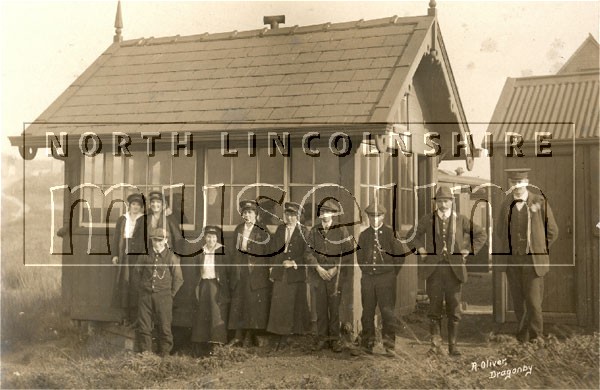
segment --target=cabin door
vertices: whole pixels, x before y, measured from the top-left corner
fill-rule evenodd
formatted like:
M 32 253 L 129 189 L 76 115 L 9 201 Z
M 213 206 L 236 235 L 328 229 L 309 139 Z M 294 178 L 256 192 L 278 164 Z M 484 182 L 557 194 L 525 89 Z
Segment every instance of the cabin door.
M 574 236 L 575 217 L 574 206 L 574 194 L 573 155 L 569 152 L 562 154 L 553 149 L 553 156 L 549 158 L 536 158 L 528 159 L 528 163 L 531 168 L 530 177 L 530 184 L 537 186 L 543 191 L 554 214 L 559 230 L 559 237 L 550 249 L 550 270 L 544 278 L 544 292 L 543 305 L 544 319 L 549 322 L 577 323 L 576 307 L 577 303 L 576 263 L 575 259 Z M 515 320 L 513 308 L 505 273 L 501 272 L 495 276 L 495 306 L 496 320 L 500 322 Z M 509 165 L 505 168 L 513 168 L 508 159 Z M 553 168 L 549 170 L 549 162 Z

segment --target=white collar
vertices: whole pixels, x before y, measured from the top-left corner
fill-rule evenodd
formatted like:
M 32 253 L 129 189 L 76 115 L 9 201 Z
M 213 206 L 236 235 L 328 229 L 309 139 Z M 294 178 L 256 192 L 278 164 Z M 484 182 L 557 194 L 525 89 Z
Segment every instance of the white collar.
M 209 254 L 214 254 L 222 245 L 219 243 L 217 243 L 212 251 L 209 250 L 205 244 L 203 247 L 203 249 L 204 253 Z
M 526 191 L 523 196 L 517 197 L 516 194 L 513 193 L 513 196 L 514 200 L 521 200 L 525 202 L 527 201 L 529 196 L 529 192 L 527 191 Z
M 441 219 L 445 220 L 449 218 L 452 214 L 452 209 L 449 209 L 445 212 L 441 212 L 438 208 L 437 213 L 437 214 Z

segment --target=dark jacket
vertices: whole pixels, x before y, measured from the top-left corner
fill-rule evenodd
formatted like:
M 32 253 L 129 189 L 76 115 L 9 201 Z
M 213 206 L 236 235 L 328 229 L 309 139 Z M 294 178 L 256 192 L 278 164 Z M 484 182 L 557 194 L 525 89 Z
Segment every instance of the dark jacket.
M 377 237 L 379 245 L 376 244 L 375 230 L 371 225 L 360 234 L 358 243 L 357 260 L 362 272 L 368 274 L 379 274 L 393 271 L 398 273 L 405 260 L 405 254 L 409 252 L 407 248 L 395 237 L 392 228 L 386 225 L 382 225 L 378 230 Z
M 173 215 L 169 215 L 165 217 L 163 212 L 158 220 L 156 228 L 164 228 L 169 233 L 170 239 L 169 243 L 175 254 L 180 255 L 182 254 L 183 236 L 174 216 Z M 148 232 L 152 231 L 152 213 L 149 213 L 146 217 L 147 222 L 147 226 Z M 151 240 L 148 238 L 148 251 L 152 248 Z
M 234 266 L 231 262 L 231 257 L 227 248 L 222 246 L 217 248 L 214 255 L 215 259 L 215 272 L 216 280 L 219 286 L 219 294 L 218 303 L 228 303 L 231 299 L 231 293 L 236 282 L 235 277 Z M 196 290 L 201 280 L 202 273 L 202 269 L 204 265 L 205 253 L 203 252 L 194 258 L 194 264 L 198 266 L 193 268 L 197 271 L 193 274 L 195 275 L 194 286 L 197 286 L 194 290 L 194 300 L 196 300 Z
M 462 250 L 466 250 L 471 254 L 477 254 L 487 240 L 487 235 L 483 229 L 462 215 L 452 212 L 448 227 L 448 250 L 449 254 L 447 260 L 457 278 L 463 283 L 467 281 L 467 271 L 461 253 Z M 419 277 L 426 279 L 435 271 L 437 263 L 444 260 L 442 253 L 443 248 L 440 229 L 438 227 L 437 218 L 437 211 L 426 215 L 420 219 L 416 228 L 416 232 L 413 244 L 417 250 L 421 247 L 425 248 L 428 254 L 423 260 L 422 256 L 419 263 Z
M 252 270 L 249 275 L 250 285 L 253 290 L 269 287 L 272 283 L 269 279 L 270 258 L 269 257 L 271 236 L 265 228 L 256 225 L 252 228 L 245 252 L 241 248 L 244 226 L 244 222 L 235 227 L 233 238 L 236 246 L 235 256 L 236 272 L 236 279 L 245 274 L 241 272 L 242 267 L 247 267 Z
M 112 256 L 121 256 L 125 254 L 144 254 L 148 253 L 145 246 L 146 238 L 145 224 L 146 216 L 142 215 L 137 219 L 132 237 L 128 240 L 124 238 L 126 218 L 123 214 L 117 220 L 113 237 L 111 249 Z
M 316 273 L 316 266 L 319 265 L 325 269 L 329 269 L 341 265 L 339 276 L 340 279 L 348 278 L 352 273 L 353 262 L 354 240 L 350 235 L 344 226 L 336 226 L 332 224 L 331 228 L 325 233 L 321 222 L 312 228 L 308 236 L 309 253 L 307 258 L 308 264 L 313 266 L 311 273 L 318 277 Z
M 280 225 L 272 237 L 271 244 L 272 263 L 271 279 L 276 280 L 282 280 L 285 271 L 288 283 L 304 282 L 306 279 L 306 268 L 308 253 L 308 246 L 306 241 L 308 238 L 308 229 L 304 226 L 298 223 L 292 234 L 287 250 L 285 252 L 285 245 L 286 225 Z M 291 268 L 283 268 L 283 262 L 287 260 L 295 261 L 297 265 L 297 269 Z
M 146 255 L 142 255 L 138 257 L 138 262 L 135 268 L 139 276 L 139 287 L 141 292 L 148 293 L 157 293 L 166 291 L 170 291 L 173 298 L 183 283 L 183 279 L 179 259 L 168 247 L 160 253 L 155 253 L 152 249 L 150 254 Z
M 533 265 L 538 276 L 544 276 L 549 270 L 550 259 L 549 256 L 549 247 L 555 242 L 558 237 L 558 228 L 552 211 L 546 200 L 543 196 L 536 194 L 530 192 L 526 203 L 529 223 L 528 242 L 529 251 L 532 255 Z M 494 221 L 494 261 L 497 266 L 497 271 L 504 271 L 512 252 L 511 244 L 509 240 L 509 226 L 511 215 L 511 206 L 515 198 L 511 196 L 504 200 Z

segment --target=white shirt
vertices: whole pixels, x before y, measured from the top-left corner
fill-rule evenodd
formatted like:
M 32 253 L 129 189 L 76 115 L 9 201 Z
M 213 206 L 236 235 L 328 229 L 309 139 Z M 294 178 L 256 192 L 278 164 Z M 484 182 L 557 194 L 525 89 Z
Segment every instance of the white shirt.
M 326 224 L 327 223 L 322 222 L 322 226 L 325 231 L 328 231 L 329 230 L 331 226 L 333 221 L 330 221 L 330 222 Z
M 245 223 L 244 226 L 240 248 L 241 250 L 246 251 L 247 251 L 247 249 L 249 237 L 254 226 L 254 224 L 251 224 Z
M 203 266 L 201 270 L 201 279 L 216 279 L 215 264 L 215 254 L 216 250 L 223 246 L 217 242 L 215 248 L 210 252 L 206 245 L 203 247 L 204 255 L 204 262 Z
M 438 209 L 437 211 L 437 215 L 438 215 L 440 219 L 445 220 L 451 217 L 452 209 L 449 209 L 444 212 Z
M 290 241 L 296 226 L 296 224 L 292 225 L 286 225 L 285 245 L 285 252 L 289 251 L 288 250 L 289 243 Z
M 138 214 L 133 217 L 132 217 L 129 212 L 124 214 L 125 218 L 125 222 L 124 237 L 127 238 L 132 238 L 135 228 L 137 219 L 142 216 L 142 214 Z
M 529 192 L 527 190 L 522 196 L 518 197 L 515 194 L 514 196 L 514 200 L 517 201 L 516 206 L 519 211 L 523 208 L 527 201 Z M 520 201 L 518 200 L 522 200 L 522 202 Z

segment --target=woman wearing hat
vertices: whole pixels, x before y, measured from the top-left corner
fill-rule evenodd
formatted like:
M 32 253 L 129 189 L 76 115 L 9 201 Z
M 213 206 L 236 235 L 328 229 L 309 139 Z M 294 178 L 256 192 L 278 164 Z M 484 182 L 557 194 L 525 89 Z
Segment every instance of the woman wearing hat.
M 196 354 L 203 356 L 210 354 L 213 346 L 217 344 L 225 344 L 227 340 L 227 328 L 232 284 L 234 280 L 229 252 L 219 241 L 222 237 L 220 228 L 213 226 L 205 226 L 203 235 L 205 244 L 200 255 L 195 258 L 195 264 L 198 265 L 195 284 L 194 297 L 195 306 L 192 321 L 192 333 L 191 340 L 194 344 L 194 350 Z
M 307 297 L 306 270 L 306 259 L 308 247 L 306 241 L 308 234 L 307 228 L 300 224 L 298 220 L 302 210 L 299 204 L 287 201 L 284 205 L 284 214 L 285 224 L 278 227 L 272 239 L 271 253 L 273 254 L 271 277 L 273 281 L 273 293 L 267 330 L 272 333 L 280 335 L 277 345 L 278 350 L 286 348 L 288 343 L 288 336 L 294 334 L 301 335 L 310 330 L 310 321 Z
M 172 250 L 177 254 L 180 254 L 182 239 L 182 235 L 178 225 L 176 222 L 174 216 L 165 214 L 166 206 L 163 195 L 160 191 L 151 191 L 148 196 L 149 204 L 149 209 L 147 221 L 148 225 L 148 231 L 159 228 L 164 228 L 168 232 L 171 239 Z
M 234 237 L 236 244 L 234 255 L 236 267 L 236 276 L 239 280 L 236 285 L 233 293 L 230 312 L 229 328 L 236 331 L 235 338 L 231 340 L 230 345 L 238 345 L 243 341 L 243 346 L 259 345 L 256 336 L 257 332 L 267 329 L 271 298 L 271 290 L 272 284 L 269 278 L 269 260 L 268 256 L 270 236 L 266 229 L 257 224 L 257 202 L 252 200 L 240 201 L 240 209 L 244 222 L 238 225 L 234 231 Z
M 130 324 L 134 323 L 137 316 L 137 290 L 135 284 L 134 272 L 131 272 L 136 263 L 138 254 L 145 253 L 146 249 L 145 244 L 144 217 L 144 199 L 142 195 L 137 192 L 128 196 L 127 201 L 127 212 L 118 218 L 116 225 L 111 248 L 112 252 L 117 254 L 112 257 L 112 263 L 117 265 L 115 284 L 116 286 L 113 297 L 113 306 L 121 308 L 125 311 L 125 317 L 123 320 L 125 324 Z

